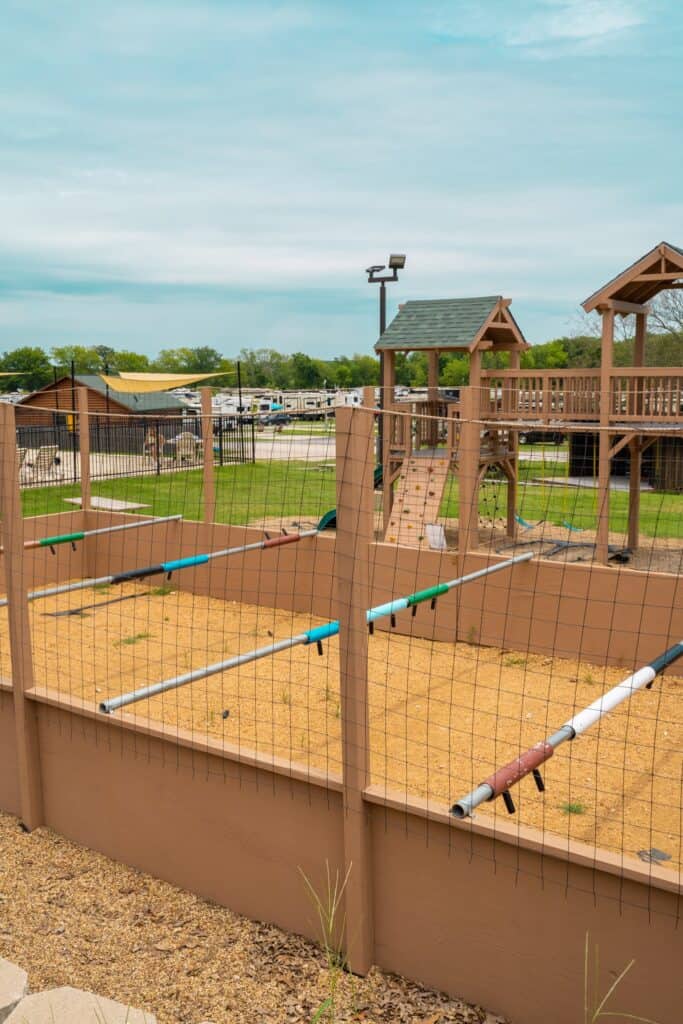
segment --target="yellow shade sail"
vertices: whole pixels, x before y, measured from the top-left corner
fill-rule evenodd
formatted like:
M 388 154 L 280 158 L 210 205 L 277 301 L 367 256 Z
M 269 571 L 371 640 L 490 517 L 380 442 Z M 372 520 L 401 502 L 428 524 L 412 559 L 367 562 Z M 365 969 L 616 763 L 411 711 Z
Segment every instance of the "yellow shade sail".
M 144 393 L 164 391 L 180 387 L 186 387 L 208 378 L 223 375 L 225 371 L 216 371 L 211 373 L 185 374 L 130 372 L 122 373 L 118 376 L 108 376 L 102 375 L 102 379 L 111 390 L 128 393 Z

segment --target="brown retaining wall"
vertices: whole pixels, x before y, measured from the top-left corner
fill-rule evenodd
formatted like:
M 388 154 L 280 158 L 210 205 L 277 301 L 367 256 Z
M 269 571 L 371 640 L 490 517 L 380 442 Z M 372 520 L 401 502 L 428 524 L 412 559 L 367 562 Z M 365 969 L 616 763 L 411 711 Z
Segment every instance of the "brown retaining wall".
M 517 1024 L 578 1024 L 583 1007 L 583 946 L 586 930 L 600 946 L 603 990 L 630 958 L 637 961 L 613 1005 L 667 1024 L 680 1022 L 681 894 L 679 875 L 515 825 L 454 821 L 445 808 L 369 786 L 363 792 L 363 819 L 368 832 L 373 954 L 375 963 L 506 1014 Z M 36 712 L 44 822 L 60 834 L 243 913 L 313 937 L 317 927 L 298 869 L 322 888 L 326 864 L 342 873 L 349 811 L 344 809 L 342 780 L 202 739 L 128 715 L 100 716 L 92 706 L 30 689 L 25 699 Z M 683 635 L 680 578 L 625 570 L 534 562 L 440 598 L 434 613 L 421 606 L 415 619 L 399 615 L 397 630 L 440 640 L 473 639 L 485 643 L 622 664 L 644 662 Z M 269 551 L 253 553 L 176 574 L 176 586 L 221 597 L 304 611 L 325 618 L 334 615 L 334 539 L 324 536 Z M 79 552 L 28 552 L 25 561 L 32 586 L 86 574 L 99 575 L 261 538 L 260 531 L 183 522 L 140 532 L 135 545 L 123 534 L 79 545 Z M 372 603 L 377 603 L 459 573 L 451 556 L 373 545 Z M 0 684 L 0 807 L 19 812 L 13 704 L 6 684 Z M 27 521 L 27 536 L 78 528 L 71 516 Z M 116 521 L 114 515 L 88 512 L 87 528 Z M 488 557 L 477 553 L 467 556 L 467 570 L 487 565 Z
M 561 564 L 536 560 L 473 583 L 440 598 L 433 613 L 427 604 L 419 608 L 414 619 L 410 614 L 398 615 L 395 632 L 452 643 L 457 627 L 457 639 L 563 657 L 630 667 L 644 663 L 683 636 L 683 577 L 595 565 Z M 334 537 L 323 535 L 291 545 L 234 556 L 175 574 L 173 583 L 181 589 L 220 598 L 298 611 L 325 619 L 337 616 L 334 601 Z M 371 546 L 371 600 L 374 605 L 459 575 L 456 555 L 381 544 Z M 149 542 L 140 565 L 262 540 L 262 531 L 241 527 L 182 522 L 139 533 Z M 87 564 L 92 576 L 131 568 L 131 534 L 120 533 L 86 542 Z M 466 556 L 465 571 L 470 573 L 500 559 L 476 552 Z M 100 513 L 88 513 L 89 528 L 96 526 Z M 106 522 L 117 521 L 108 513 Z M 376 628 L 389 628 L 381 621 Z
M 621 861 L 578 843 L 567 844 L 529 829 L 456 822 L 442 809 L 370 786 L 363 796 L 369 813 L 375 963 L 509 1016 L 515 1024 L 575 1024 L 582 1019 L 584 938 L 587 930 L 600 946 L 603 987 L 633 957 L 636 964 L 614 1005 L 665 1024 L 680 1022 L 679 974 L 683 944 L 680 926 L 681 898 L 674 873 Z M 105 719 L 86 706 L 43 692 L 29 695 L 38 710 L 41 773 L 46 824 L 62 835 L 252 917 L 316 938 L 315 917 L 303 887 L 299 868 L 322 890 L 326 861 L 343 875 L 343 812 L 339 781 L 308 774 L 305 770 L 197 741 L 186 734 L 135 723 L 132 715 Z M 0 729 L 7 727 L 12 714 L 0 695 Z M 0 787 L 3 808 L 16 813 L 16 802 Z M 3 748 L 0 765 L 11 776 L 11 759 Z

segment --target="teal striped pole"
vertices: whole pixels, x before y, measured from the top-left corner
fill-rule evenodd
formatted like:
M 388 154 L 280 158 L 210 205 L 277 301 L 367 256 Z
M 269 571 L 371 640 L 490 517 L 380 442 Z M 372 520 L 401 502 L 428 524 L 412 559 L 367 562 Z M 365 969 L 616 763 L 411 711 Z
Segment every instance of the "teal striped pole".
M 168 691 L 251 662 L 268 657 L 297 646 L 320 645 L 325 641 L 339 634 L 340 621 L 334 620 L 292 637 L 168 679 L 101 702 L 98 709 L 102 712 L 109 714 L 133 703 L 159 695 Z M 433 600 L 455 588 L 528 561 L 535 556 L 532 551 L 523 554 L 452 580 L 435 585 L 402 598 L 369 609 L 366 614 L 368 624 L 372 625 L 377 619 L 393 615 L 398 611 L 413 607 L 428 600 Z

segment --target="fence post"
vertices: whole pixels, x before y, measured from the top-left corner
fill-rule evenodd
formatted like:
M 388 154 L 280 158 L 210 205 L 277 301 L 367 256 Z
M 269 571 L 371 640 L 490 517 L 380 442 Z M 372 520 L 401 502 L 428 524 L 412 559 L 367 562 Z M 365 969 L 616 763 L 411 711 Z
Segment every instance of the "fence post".
M 30 623 L 26 581 L 24 575 L 24 535 L 16 441 L 15 409 L 8 403 L 0 403 L 0 515 L 2 522 L 3 559 L 8 603 L 9 646 L 10 650 L 21 818 L 25 828 L 30 832 L 43 823 L 43 809 L 38 732 L 35 706 L 26 697 L 26 692 L 33 687 L 33 666 Z
M 84 387 L 77 387 L 77 404 L 79 419 L 79 443 L 80 465 L 81 495 L 81 509 L 85 512 L 91 508 L 90 444 L 90 429 L 88 407 L 88 389 Z
M 479 468 L 481 444 L 479 418 L 480 388 L 467 387 L 460 390 L 460 440 L 458 464 L 459 506 L 458 554 L 459 571 L 464 573 L 464 565 L 467 553 L 471 548 L 478 546 L 479 534 L 478 502 L 479 494 Z
M 204 523 L 212 523 L 215 519 L 215 493 L 213 441 L 212 393 L 210 387 L 203 387 L 201 391 L 201 424 L 203 443 L 203 485 L 204 507 Z
M 373 535 L 373 504 L 374 414 L 366 410 L 341 407 L 336 410 L 336 455 L 337 527 L 335 547 L 338 615 L 340 626 L 340 693 L 344 810 L 344 847 L 345 869 L 349 873 L 345 896 L 346 926 L 346 949 L 349 966 L 354 973 L 365 974 L 372 967 L 374 952 L 374 927 L 372 914 L 369 811 L 363 800 L 363 792 L 369 783 L 368 678 L 368 634 L 366 612 L 369 605 L 369 548 Z

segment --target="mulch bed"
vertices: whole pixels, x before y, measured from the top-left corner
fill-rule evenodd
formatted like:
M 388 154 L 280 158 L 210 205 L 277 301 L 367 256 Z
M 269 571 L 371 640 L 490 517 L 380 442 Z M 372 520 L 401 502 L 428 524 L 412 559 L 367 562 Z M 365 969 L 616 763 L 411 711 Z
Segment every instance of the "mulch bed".
M 292 1024 L 310 1021 L 330 992 L 330 976 L 324 956 L 315 944 L 266 924 L 252 922 L 232 912 L 70 842 L 42 828 L 29 835 L 22 832 L 16 819 L 0 812 L 0 955 L 27 969 L 32 991 L 64 985 L 79 987 L 155 1014 L 161 1024 Z M 373 969 L 366 978 L 342 975 L 337 994 L 337 1021 L 371 1024 L 492 1024 L 503 1019 L 405 980 Z

